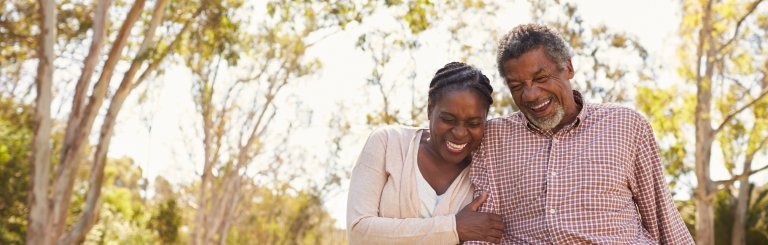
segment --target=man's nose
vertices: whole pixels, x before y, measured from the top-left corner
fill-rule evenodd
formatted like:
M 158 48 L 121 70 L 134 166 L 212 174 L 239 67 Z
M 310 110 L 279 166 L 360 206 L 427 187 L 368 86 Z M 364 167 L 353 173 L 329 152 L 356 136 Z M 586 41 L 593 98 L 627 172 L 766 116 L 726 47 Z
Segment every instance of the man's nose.
M 522 93 L 521 97 L 524 102 L 529 102 L 536 101 L 540 96 L 542 92 L 540 88 L 538 88 L 538 86 L 532 84 L 531 86 L 526 86 L 522 89 Z

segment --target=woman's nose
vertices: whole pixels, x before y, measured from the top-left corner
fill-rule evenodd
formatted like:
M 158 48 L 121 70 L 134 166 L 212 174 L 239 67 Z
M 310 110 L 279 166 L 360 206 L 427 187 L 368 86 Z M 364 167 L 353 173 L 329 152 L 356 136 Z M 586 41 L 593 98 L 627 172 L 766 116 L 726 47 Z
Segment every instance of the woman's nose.
M 458 138 L 462 138 L 466 136 L 468 134 L 467 129 L 465 126 L 461 125 L 457 125 L 452 129 L 452 133 Z

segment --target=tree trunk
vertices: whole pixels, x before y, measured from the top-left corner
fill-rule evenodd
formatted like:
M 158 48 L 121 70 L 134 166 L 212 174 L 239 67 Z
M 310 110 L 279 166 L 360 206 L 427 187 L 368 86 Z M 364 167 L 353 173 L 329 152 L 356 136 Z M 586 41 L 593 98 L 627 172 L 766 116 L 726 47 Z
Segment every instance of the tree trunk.
M 213 88 L 207 91 L 206 87 L 210 84 L 205 80 L 201 82 L 199 99 L 201 114 L 203 121 L 203 127 L 204 137 L 203 141 L 204 151 L 204 166 L 201 178 L 201 183 L 198 195 L 198 205 L 195 216 L 194 229 L 192 235 L 192 244 L 197 245 L 202 245 L 203 243 L 205 229 L 207 208 L 207 189 L 212 176 L 212 168 L 216 161 L 214 155 L 216 155 L 215 151 L 218 147 L 214 148 L 214 124 L 212 120 L 213 116 L 212 96 Z M 207 79 L 204 75 L 198 75 L 203 79 Z
M 761 140 L 759 140 L 761 133 L 754 131 L 754 128 L 751 135 L 759 135 L 757 136 L 750 136 L 750 145 L 747 148 L 747 154 L 742 167 L 742 173 L 739 177 L 739 183 L 740 183 L 737 201 L 735 206 L 734 223 L 732 230 L 732 239 L 731 243 L 734 245 L 742 245 L 746 244 L 747 215 L 748 205 L 749 207 L 750 187 L 749 178 L 752 174 L 752 164 L 755 154 L 768 144 L 768 137 Z M 764 91 L 768 86 L 768 74 L 764 74 L 761 87 Z M 752 145 L 751 143 L 757 141 L 761 141 Z M 768 68 L 768 62 L 766 62 L 766 68 Z
M 62 151 L 62 157 L 59 164 L 55 178 L 53 187 L 55 194 L 53 202 L 53 211 L 49 222 L 52 227 L 51 231 L 47 234 L 51 242 L 56 241 L 62 237 L 66 226 L 66 219 L 72 195 L 75 171 L 82 158 L 81 152 L 92 129 L 95 118 L 105 99 L 107 90 L 115 68 L 122 56 L 122 51 L 126 44 L 130 31 L 143 10 L 145 0 L 137 0 L 131 8 L 122 25 L 115 41 L 111 48 L 101 74 L 93 89 L 92 94 L 79 122 L 73 125 L 77 127 L 72 131 L 74 136 L 64 138 L 70 138 L 72 142 L 64 142 L 66 151 Z M 66 239 L 68 242 L 77 242 Z
M 41 30 L 39 38 L 40 45 L 39 60 L 36 81 L 36 102 L 34 118 L 33 144 L 31 148 L 31 160 L 33 172 L 31 187 L 31 194 L 29 199 L 30 209 L 27 231 L 27 244 L 49 244 L 46 239 L 48 211 L 48 180 L 51 163 L 50 159 L 51 153 L 50 141 L 51 123 L 50 109 L 52 98 L 52 85 L 55 55 L 53 50 L 56 34 L 56 8 L 54 0 L 38 0 L 41 19 Z
M 697 98 L 695 110 L 695 171 L 698 182 L 695 195 L 696 210 L 696 243 L 702 245 L 710 245 L 714 244 L 714 221 L 713 202 L 714 184 L 710 176 L 710 169 L 711 151 L 714 134 L 714 130 L 712 126 L 712 78 L 714 71 L 714 62 L 715 48 L 712 40 L 711 21 L 712 0 L 709 0 L 704 7 L 702 19 L 702 27 L 699 34 L 697 53 L 697 78 L 696 82 L 697 92 Z M 701 74 L 703 68 L 705 74 Z M 706 43 L 710 45 L 703 45 Z
M 745 234 L 746 224 L 746 216 L 748 204 L 749 196 L 749 175 L 750 167 L 747 166 L 751 164 L 745 162 L 745 167 L 739 181 L 740 184 L 739 189 L 737 200 L 735 207 L 734 222 L 732 229 L 732 241 L 731 241 L 733 245 L 741 245 L 745 244 L 746 240 Z
M 154 33 L 159 23 L 162 19 L 163 10 L 167 4 L 167 0 L 160 0 L 155 3 L 155 8 L 143 41 L 129 69 L 124 75 L 121 83 L 118 89 L 113 96 L 100 131 L 100 136 L 94 157 L 92 170 L 92 174 L 89 181 L 89 188 L 86 194 L 86 204 L 82 215 L 74 227 L 60 244 L 70 244 L 82 242 L 95 223 L 98 212 L 99 202 L 104 176 L 104 170 L 106 165 L 107 155 L 117 117 L 121 109 L 123 104 L 132 91 L 135 86 L 134 85 L 142 82 L 142 80 L 133 81 L 139 69 L 148 58 L 148 48 L 154 41 Z
M 61 159 L 66 159 L 65 153 L 69 152 L 72 142 L 76 140 L 87 142 L 87 139 L 75 139 L 75 134 L 80 128 L 80 121 L 83 115 L 85 94 L 95 68 L 101 55 L 101 50 L 105 43 L 108 12 L 112 0 L 100 0 L 97 5 L 96 11 L 93 19 L 94 25 L 92 41 L 88 54 L 85 60 L 83 69 L 76 85 L 75 94 L 73 98 L 72 106 L 67 125 L 63 147 L 61 151 Z M 50 242 L 54 242 L 59 236 L 53 234 L 61 234 L 64 228 L 71 198 L 74 181 L 78 166 L 77 164 L 67 163 L 61 162 L 56 171 L 53 198 L 52 216 L 48 217 L 49 225 L 53 226 L 49 234 L 54 235 L 50 238 Z M 70 154 L 82 154 L 79 150 Z
M 705 118 L 705 112 L 701 111 L 700 107 L 704 107 L 701 96 L 699 96 L 699 103 L 696 108 L 696 137 L 695 170 L 698 182 L 695 195 L 696 211 L 696 244 L 709 245 L 714 244 L 714 224 L 713 199 L 712 197 L 714 186 L 710 176 L 710 164 L 712 137 L 711 132 L 712 130 L 709 119 Z M 702 91 L 707 89 L 699 88 Z

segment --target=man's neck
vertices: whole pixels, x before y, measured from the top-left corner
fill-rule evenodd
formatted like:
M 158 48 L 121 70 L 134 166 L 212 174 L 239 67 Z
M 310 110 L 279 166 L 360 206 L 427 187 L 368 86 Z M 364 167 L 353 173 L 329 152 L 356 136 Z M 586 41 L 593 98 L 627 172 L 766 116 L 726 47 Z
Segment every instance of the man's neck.
M 554 128 L 551 131 L 552 134 L 556 133 L 568 125 L 570 125 L 576 121 L 580 112 L 583 109 L 584 103 L 582 96 L 579 92 L 574 90 L 572 99 L 571 103 L 566 103 L 570 106 L 565 106 L 565 114 L 563 118 L 559 124 Z

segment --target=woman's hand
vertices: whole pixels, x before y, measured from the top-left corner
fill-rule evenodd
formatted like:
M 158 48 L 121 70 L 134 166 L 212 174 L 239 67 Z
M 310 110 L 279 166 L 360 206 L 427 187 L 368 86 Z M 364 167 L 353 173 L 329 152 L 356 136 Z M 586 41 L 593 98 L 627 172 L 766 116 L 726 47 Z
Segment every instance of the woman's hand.
M 504 227 L 501 216 L 496 214 L 477 212 L 480 206 L 485 202 L 488 197 L 488 193 L 484 191 L 479 197 L 468 204 L 459 212 L 455 215 L 458 236 L 460 241 L 485 241 L 495 243 L 501 243 L 501 238 L 503 233 Z

